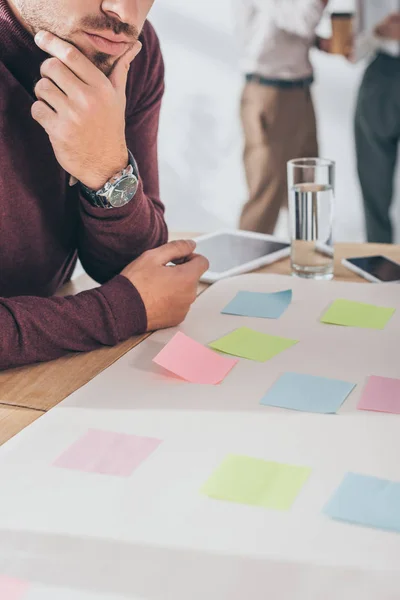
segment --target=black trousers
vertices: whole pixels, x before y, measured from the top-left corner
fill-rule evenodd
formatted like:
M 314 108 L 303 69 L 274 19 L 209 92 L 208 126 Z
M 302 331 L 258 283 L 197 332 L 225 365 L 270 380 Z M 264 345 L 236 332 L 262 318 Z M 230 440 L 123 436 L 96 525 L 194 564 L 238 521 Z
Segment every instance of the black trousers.
M 358 172 L 362 190 L 364 205 L 368 242 L 393 243 L 393 228 L 390 216 L 390 210 L 393 198 L 394 179 L 400 133 L 400 58 L 392 57 L 385 54 L 379 54 L 369 66 L 364 76 L 359 92 L 355 120 L 355 134 Z

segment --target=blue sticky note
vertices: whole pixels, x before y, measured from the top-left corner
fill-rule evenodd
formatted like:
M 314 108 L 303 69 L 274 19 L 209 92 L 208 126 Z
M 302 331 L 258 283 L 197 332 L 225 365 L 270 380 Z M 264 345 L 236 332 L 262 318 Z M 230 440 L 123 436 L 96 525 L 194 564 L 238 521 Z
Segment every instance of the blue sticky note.
M 351 473 L 347 473 L 340 486 L 322 511 L 332 519 L 346 522 L 400 533 L 400 483 L 374 477 Z
M 287 290 L 275 293 L 265 293 L 241 291 L 235 297 L 225 308 L 221 314 L 227 314 L 241 316 L 261 318 L 278 319 L 286 310 L 289 306 L 292 300 L 292 290 Z
M 266 406 L 271 406 L 307 412 L 328 414 L 332 414 L 336 413 L 355 386 L 355 384 L 333 379 L 302 374 L 292 373 L 284 373 L 277 381 L 262 399 L 260 403 Z

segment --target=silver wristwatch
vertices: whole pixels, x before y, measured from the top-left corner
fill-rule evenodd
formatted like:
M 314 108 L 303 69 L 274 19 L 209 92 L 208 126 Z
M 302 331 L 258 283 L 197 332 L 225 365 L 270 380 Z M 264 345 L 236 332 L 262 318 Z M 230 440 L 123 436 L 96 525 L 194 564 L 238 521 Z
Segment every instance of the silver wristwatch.
M 129 158 L 129 163 L 127 167 L 115 175 L 99 190 L 95 191 L 80 183 L 83 194 L 89 200 L 93 206 L 106 209 L 119 208 L 123 207 L 131 201 L 135 195 L 137 191 L 139 183 L 139 176 L 137 164 L 131 152 L 128 150 Z

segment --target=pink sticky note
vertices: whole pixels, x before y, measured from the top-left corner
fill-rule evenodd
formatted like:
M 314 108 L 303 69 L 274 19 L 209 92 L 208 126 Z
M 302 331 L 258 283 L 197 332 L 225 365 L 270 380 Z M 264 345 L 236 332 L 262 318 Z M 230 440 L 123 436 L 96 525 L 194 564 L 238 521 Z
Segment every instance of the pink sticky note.
M 358 405 L 358 410 L 366 410 L 390 413 L 400 414 L 400 379 L 389 378 L 377 376 L 370 376 L 364 388 L 361 399 Z
M 0 596 L 1 600 L 22 600 L 25 594 L 28 590 L 31 585 L 27 582 L 23 581 L 0 574 Z
M 237 364 L 238 360 L 222 356 L 183 334 L 179 331 L 154 359 L 155 363 L 173 373 L 183 379 L 192 383 L 217 385 L 221 383 L 234 366 Z
M 89 430 L 84 436 L 77 441 L 55 461 L 54 466 L 91 473 L 125 477 L 130 476 L 134 470 L 156 450 L 162 441 L 158 439 L 98 430 Z

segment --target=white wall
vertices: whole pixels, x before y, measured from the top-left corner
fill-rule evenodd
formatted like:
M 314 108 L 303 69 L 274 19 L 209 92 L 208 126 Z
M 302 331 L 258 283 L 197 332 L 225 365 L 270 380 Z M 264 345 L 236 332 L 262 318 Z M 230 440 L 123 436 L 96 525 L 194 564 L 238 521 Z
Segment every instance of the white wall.
M 167 87 L 160 129 L 160 163 L 162 196 L 167 208 L 167 219 L 171 230 L 208 231 L 224 226 L 235 226 L 246 192 L 241 158 L 242 140 L 238 115 L 242 78 L 237 67 L 238 50 L 232 23 L 231 0 L 157 0 L 150 17 L 161 39 L 167 70 Z M 350 65 L 340 57 L 327 56 L 315 51 L 313 57 L 316 73 L 314 94 L 319 121 L 321 155 L 337 160 L 337 191 L 336 240 L 362 241 L 364 234 L 360 193 L 355 168 L 352 121 L 357 91 L 364 65 Z M 353 0 L 336 0 L 330 7 L 340 10 L 352 8 Z M 280 232 L 285 230 L 286 220 L 282 219 L 279 226 Z

